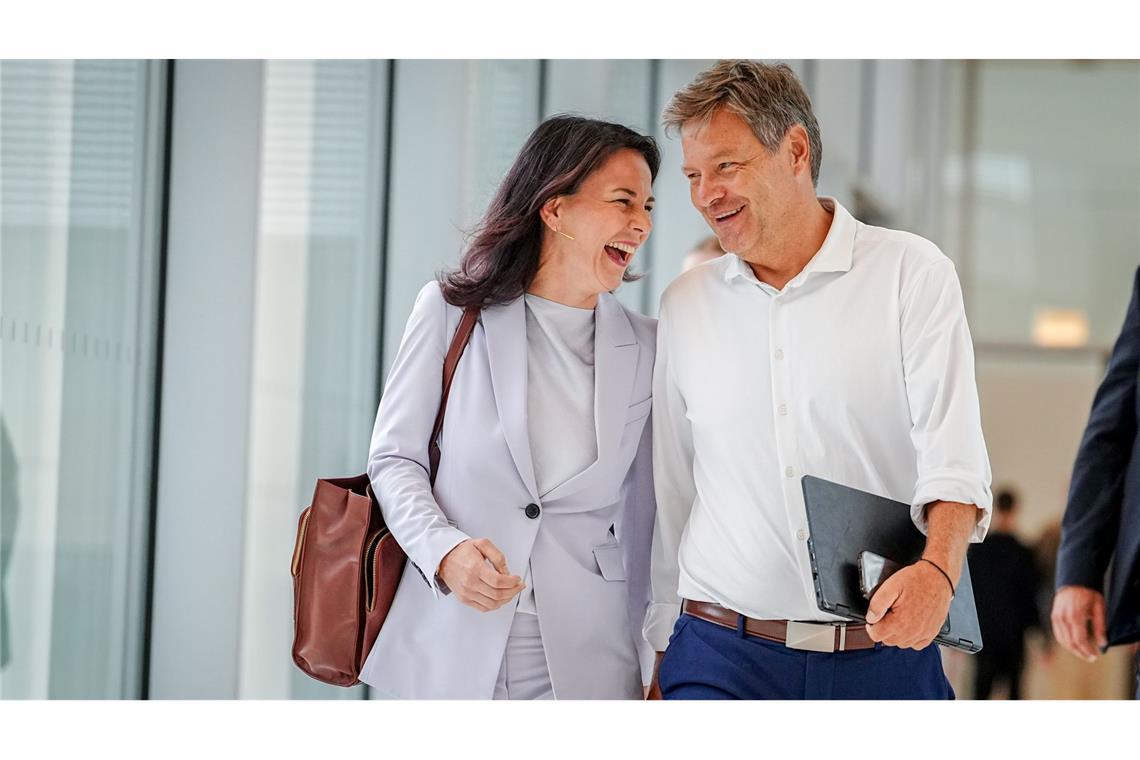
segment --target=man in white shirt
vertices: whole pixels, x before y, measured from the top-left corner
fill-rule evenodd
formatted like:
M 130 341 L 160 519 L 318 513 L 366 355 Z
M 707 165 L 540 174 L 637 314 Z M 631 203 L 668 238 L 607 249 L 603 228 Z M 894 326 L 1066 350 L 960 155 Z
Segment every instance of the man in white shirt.
M 789 67 L 723 60 L 675 95 L 665 112 L 665 127 L 680 131 L 692 202 L 730 253 L 679 276 L 662 295 L 654 385 L 654 471 L 658 508 L 653 547 L 652 594 L 644 633 L 659 655 L 651 698 L 953 698 L 934 639 L 944 622 L 969 542 L 984 538 L 991 510 L 989 465 L 981 430 L 971 342 L 954 265 L 930 242 L 912 234 L 863 225 L 832 199 L 814 194 L 823 147 L 810 101 Z M 923 558 L 889 578 L 872 599 L 868 625 L 843 625 L 816 605 L 807 547 L 808 529 L 800 479 L 809 474 L 909 503 L 914 524 L 927 535 Z M 809 644 L 803 644 L 804 632 L 826 634 L 831 645 Z

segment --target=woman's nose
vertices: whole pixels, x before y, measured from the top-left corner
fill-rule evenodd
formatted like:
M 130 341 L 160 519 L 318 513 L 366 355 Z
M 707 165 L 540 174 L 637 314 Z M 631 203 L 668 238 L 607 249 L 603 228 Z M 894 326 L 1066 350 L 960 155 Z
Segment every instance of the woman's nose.
M 642 235 L 642 242 L 647 237 L 651 230 L 653 225 L 651 216 L 648 210 L 642 209 L 633 221 L 631 225 L 632 229 Z

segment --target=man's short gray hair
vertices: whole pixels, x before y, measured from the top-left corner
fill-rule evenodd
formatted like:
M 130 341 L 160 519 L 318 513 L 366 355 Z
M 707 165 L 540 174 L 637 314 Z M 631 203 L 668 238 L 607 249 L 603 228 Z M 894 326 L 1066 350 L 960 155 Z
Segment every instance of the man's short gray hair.
M 785 64 L 772 65 L 746 60 L 722 60 L 697 76 L 695 80 L 675 94 L 663 112 L 663 123 L 667 131 L 678 131 L 689 122 L 707 123 L 717 109 L 724 108 L 747 122 L 758 140 L 772 153 L 776 152 L 788 130 L 798 124 L 804 128 L 809 138 L 812 183 L 817 186 L 822 155 L 822 145 L 819 127 L 810 100 L 794 72 Z

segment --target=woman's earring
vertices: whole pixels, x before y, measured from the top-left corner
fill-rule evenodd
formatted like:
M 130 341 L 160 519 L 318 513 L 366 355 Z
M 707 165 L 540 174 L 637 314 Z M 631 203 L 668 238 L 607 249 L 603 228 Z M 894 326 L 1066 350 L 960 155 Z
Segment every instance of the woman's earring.
M 568 239 L 573 241 L 575 238 L 566 234 L 559 229 L 554 230 L 559 234 Z

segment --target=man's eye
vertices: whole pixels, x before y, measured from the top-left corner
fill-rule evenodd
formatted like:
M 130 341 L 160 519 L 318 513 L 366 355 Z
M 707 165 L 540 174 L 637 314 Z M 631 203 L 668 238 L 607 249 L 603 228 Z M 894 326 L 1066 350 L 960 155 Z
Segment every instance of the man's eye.
M 735 162 L 724 162 L 718 165 L 718 170 L 724 171 L 737 165 Z
M 685 175 L 687 176 L 686 177 L 690 182 L 695 181 L 700 177 L 697 173 L 689 173 Z

